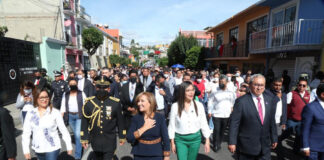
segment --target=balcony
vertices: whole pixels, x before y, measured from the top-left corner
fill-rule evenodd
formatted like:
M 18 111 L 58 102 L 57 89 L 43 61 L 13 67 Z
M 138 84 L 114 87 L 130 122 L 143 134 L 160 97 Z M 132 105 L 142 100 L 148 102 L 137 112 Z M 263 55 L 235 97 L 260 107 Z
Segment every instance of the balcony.
M 248 57 L 248 53 L 246 49 L 246 45 L 247 45 L 245 40 L 241 40 L 243 41 L 238 41 L 236 47 L 231 44 L 226 44 L 218 47 L 214 47 L 206 49 L 206 60 L 218 60 L 243 59 L 247 59 Z
M 71 3 L 68 1 L 63 1 L 63 7 L 64 11 L 63 9 L 64 14 L 71 15 L 75 14 L 74 13 L 73 8 L 72 10 Z
M 255 54 L 267 53 L 284 52 L 291 51 L 314 50 L 319 50 L 321 46 L 322 40 L 324 21 L 323 19 L 299 19 L 298 21 L 294 21 L 283 24 L 278 26 L 272 27 L 262 31 L 252 33 L 249 38 L 249 47 L 250 53 Z
M 82 6 L 81 5 L 77 11 L 77 16 L 76 20 L 87 24 L 91 24 L 91 16 L 85 12 L 85 8 Z

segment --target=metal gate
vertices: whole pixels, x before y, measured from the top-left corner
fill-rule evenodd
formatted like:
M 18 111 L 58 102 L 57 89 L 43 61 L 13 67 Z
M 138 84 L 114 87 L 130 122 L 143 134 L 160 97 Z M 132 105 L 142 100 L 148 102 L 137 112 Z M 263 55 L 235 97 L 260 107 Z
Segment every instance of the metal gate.
M 18 94 L 19 90 L 20 83 L 24 80 L 29 79 L 31 80 L 33 72 L 40 67 L 40 53 L 39 44 L 31 42 L 14 39 L 8 38 L 0 38 L 0 106 L 6 105 L 15 102 Z

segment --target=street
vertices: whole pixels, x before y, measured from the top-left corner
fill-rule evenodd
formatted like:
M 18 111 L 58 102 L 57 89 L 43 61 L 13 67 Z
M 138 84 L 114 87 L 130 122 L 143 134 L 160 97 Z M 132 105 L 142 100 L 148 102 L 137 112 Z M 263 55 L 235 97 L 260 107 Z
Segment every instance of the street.
M 227 132 L 225 136 L 225 140 L 222 144 L 222 146 L 221 150 L 216 153 L 211 150 L 207 155 L 204 152 L 204 147 L 202 143 L 201 145 L 199 153 L 197 160 L 201 160 L 230 160 L 234 159 L 235 156 L 228 151 L 227 146 Z M 10 104 L 12 105 L 8 105 L 4 108 L 7 108 L 12 116 L 17 130 L 17 135 L 16 139 L 17 145 L 17 160 L 23 160 L 24 156 L 22 152 L 21 137 L 22 130 L 22 126 L 20 118 L 20 111 L 15 108 L 15 104 Z M 132 160 L 132 155 L 130 154 L 131 150 L 131 145 L 128 143 L 126 143 L 122 146 L 118 146 L 116 153 L 119 160 Z M 291 149 L 293 144 L 294 143 L 290 140 L 285 140 L 287 141 L 283 142 L 284 150 L 283 148 L 282 153 L 286 158 L 286 160 L 299 160 L 303 159 L 293 153 Z M 67 160 L 71 159 L 73 160 L 73 158 L 67 155 L 66 152 L 65 145 L 64 141 L 61 141 L 62 148 L 60 154 L 59 159 L 63 160 Z M 91 154 L 91 149 L 87 149 L 84 153 L 82 160 L 90 160 Z M 175 160 L 177 159 L 175 154 L 171 154 L 170 160 Z M 276 159 L 276 154 L 272 152 L 272 159 Z M 33 160 L 37 160 L 37 159 L 33 153 Z M 73 142 L 73 137 L 72 140 Z

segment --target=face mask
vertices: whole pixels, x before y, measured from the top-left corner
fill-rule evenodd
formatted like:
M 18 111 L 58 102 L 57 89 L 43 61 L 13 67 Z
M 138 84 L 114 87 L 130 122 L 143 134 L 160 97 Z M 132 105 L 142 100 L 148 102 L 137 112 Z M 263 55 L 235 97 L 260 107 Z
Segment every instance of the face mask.
M 25 95 L 29 95 L 32 91 L 32 89 L 24 89 L 24 91 Z
M 99 100 L 104 100 L 108 98 L 109 96 L 109 92 L 104 89 L 99 89 L 98 91 L 97 89 L 96 96 Z
M 40 76 L 36 76 L 36 79 L 40 79 Z
M 197 79 L 197 82 L 200 83 L 201 83 L 202 79 Z
M 137 78 L 136 77 L 132 77 L 131 79 L 130 77 L 130 82 L 134 84 L 135 83 L 136 83 Z
M 77 91 L 78 89 L 77 85 L 70 85 L 70 90 L 73 91 Z
M 236 73 L 235 76 L 238 76 L 236 77 L 240 76 L 240 73 Z
M 164 74 L 164 77 L 167 78 L 170 76 L 168 74 Z
M 128 82 L 126 81 L 122 81 L 122 84 L 126 84 Z
M 226 78 L 229 80 L 227 81 L 231 81 L 231 77 Z
M 82 79 L 84 77 L 81 75 L 77 75 L 78 80 L 79 79 Z
M 219 78 L 218 78 L 213 79 L 216 81 L 216 84 L 219 80 Z
M 222 89 L 224 89 L 225 88 L 225 84 L 219 84 L 219 88 Z

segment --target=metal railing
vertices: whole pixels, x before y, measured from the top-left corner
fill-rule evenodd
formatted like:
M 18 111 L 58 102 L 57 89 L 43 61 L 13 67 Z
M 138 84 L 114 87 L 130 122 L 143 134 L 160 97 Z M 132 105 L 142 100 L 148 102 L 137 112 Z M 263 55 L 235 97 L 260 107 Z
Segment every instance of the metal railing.
M 79 10 L 77 12 L 77 17 L 80 18 L 81 18 L 89 22 L 91 22 L 91 16 L 85 12 L 85 8 L 84 7 L 80 5 Z
M 324 19 L 300 19 L 297 21 L 293 21 L 280 25 L 276 26 L 257 32 L 250 34 L 249 41 L 249 47 L 250 51 L 261 49 L 278 47 L 296 45 L 320 45 L 322 41 L 322 36 L 324 23 Z
M 248 53 L 246 50 L 246 45 L 247 45 L 245 40 L 244 40 L 236 42 L 236 45 L 230 44 L 232 43 L 222 45 L 222 48 L 221 46 L 208 48 L 207 53 L 207 58 L 212 58 L 229 57 L 248 57 Z

